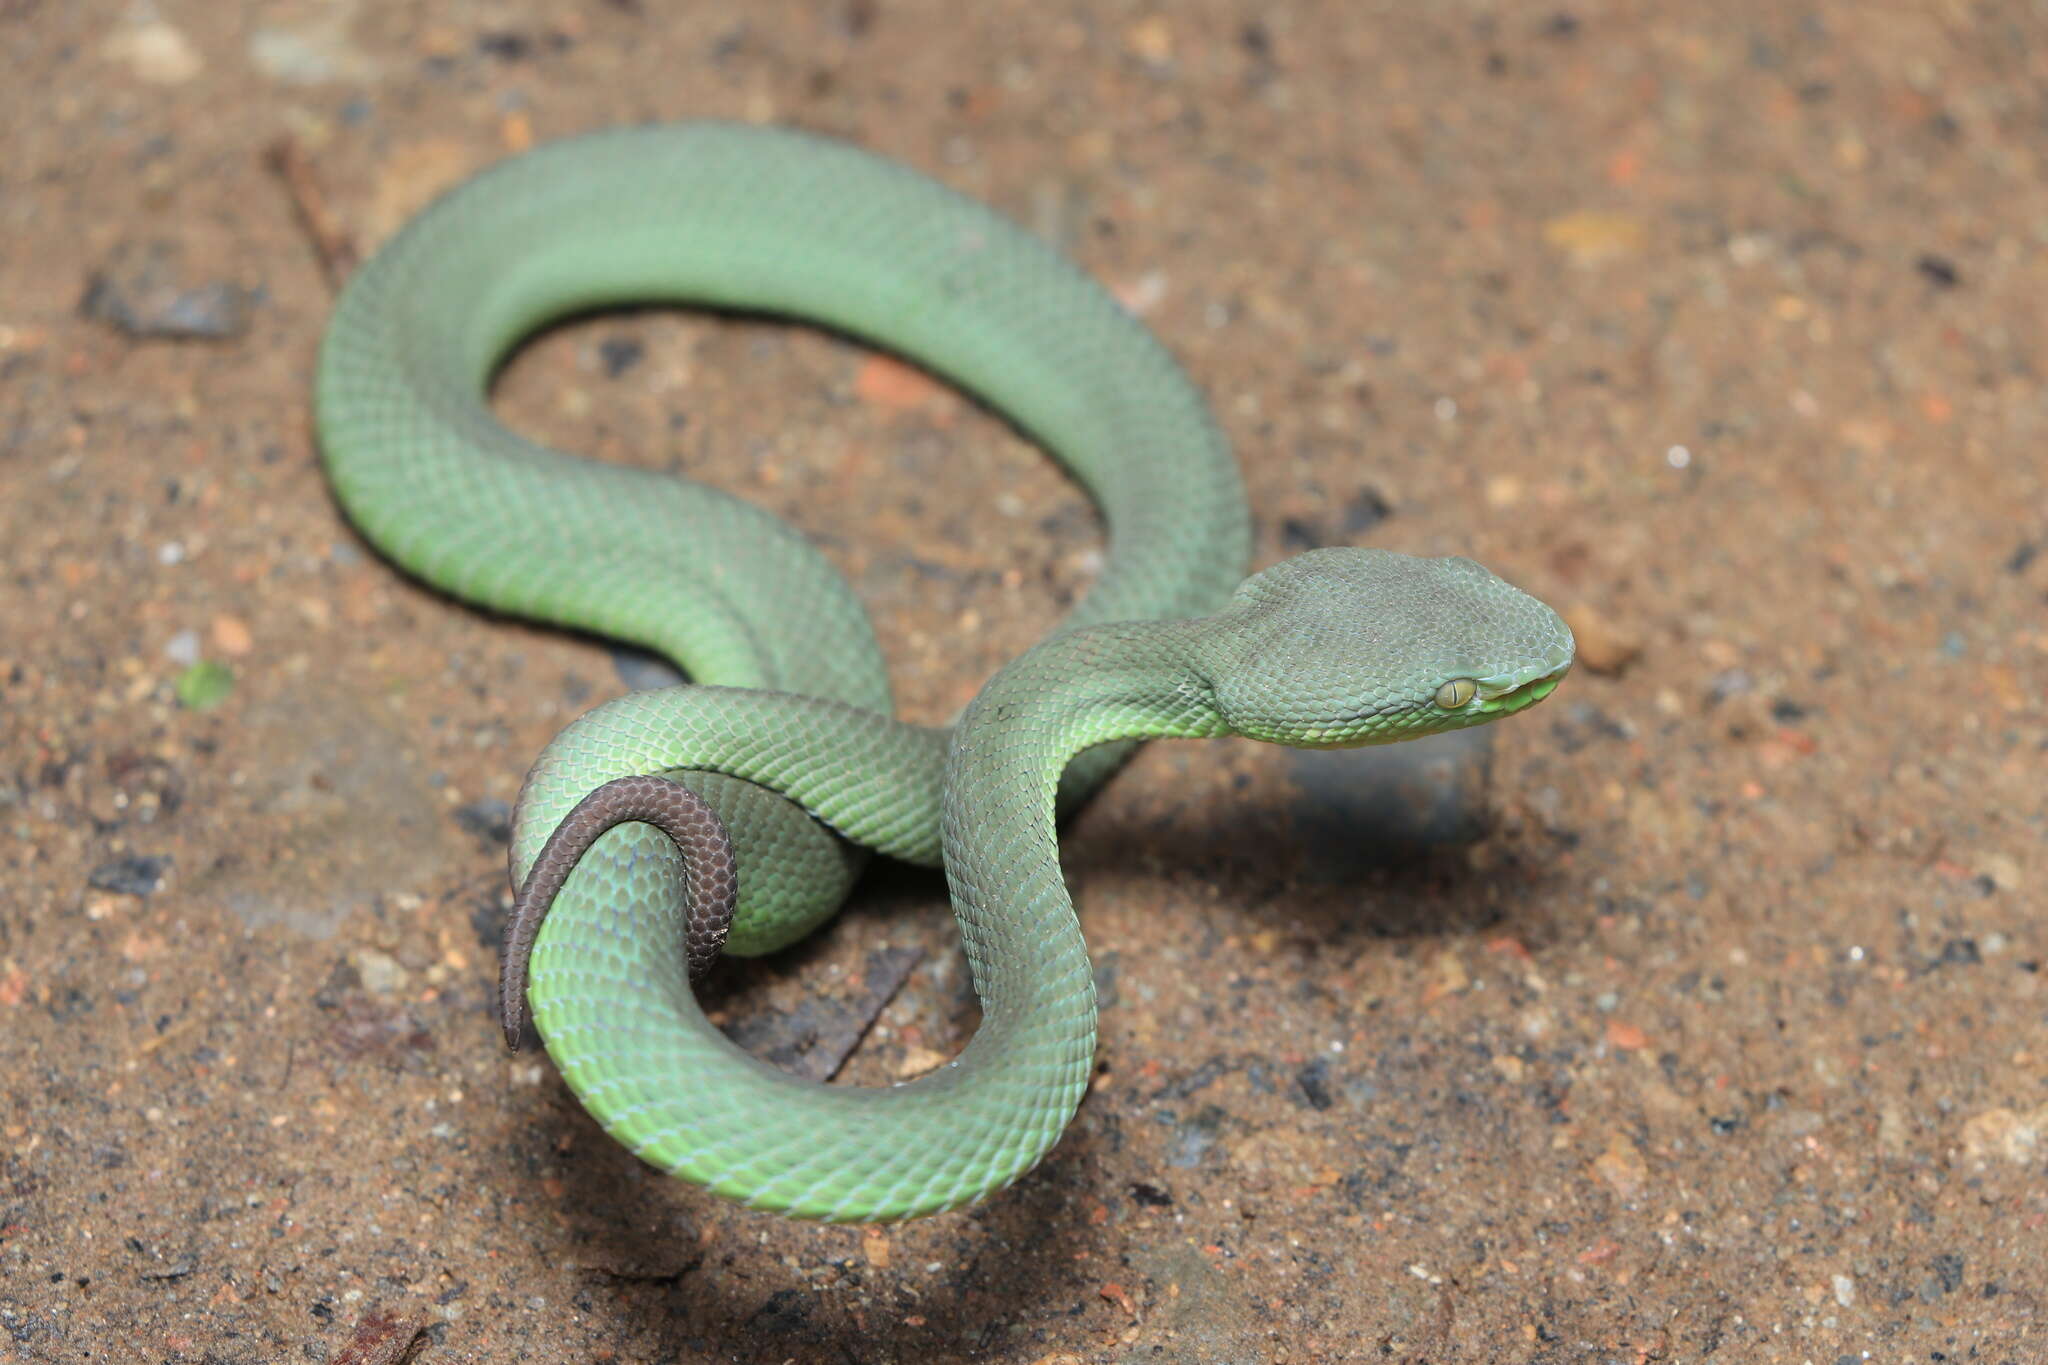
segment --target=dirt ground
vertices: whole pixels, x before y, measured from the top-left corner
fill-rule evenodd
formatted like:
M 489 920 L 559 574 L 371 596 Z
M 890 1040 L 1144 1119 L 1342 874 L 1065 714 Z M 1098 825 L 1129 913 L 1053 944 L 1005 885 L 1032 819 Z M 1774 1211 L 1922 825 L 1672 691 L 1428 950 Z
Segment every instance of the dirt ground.
M 2048 337 L 2048 10 L 2037 3 L 1078 3 L 276 0 L 0 0 L 0 1037 L 0 1361 L 715 1362 L 2021 1362 L 2048 1359 L 2048 939 L 2035 913 L 2048 886 Z M 1148 321 L 1208 392 L 1249 476 L 1262 564 L 1321 542 L 1471 554 L 1569 612 L 1583 663 L 1552 700 L 1476 745 L 1399 769 L 1236 744 L 1153 745 L 1072 826 L 1065 859 L 1100 972 L 1102 1079 L 1045 1165 L 981 1209 L 885 1229 L 814 1228 L 733 1209 L 641 1167 L 586 1118 L 543 1057 L 507 1055 L 492 1021 L 506 806 L 527 763 L 571 716 L 649 675 L 599 642 L 480 616 L 407 582 L 355 538 L 326 492 L 308 433 L 308 372 L 332 298 L 315 234 L 267 152 L 285 138 L 336 235 L 370 246 L 443 184 L 531 142 L 621 122 L 696 115 L 785 121 L 850 137 L 984 198 L 1066 248 Z M 500 387 L 506 419 L 572 450 L 681 470 L 760 500 L 813 532 L 871 601 L 910 717 L 939 720 L 1054 620 L 1100 555 L 1090 508 L 1041 455 L 959 397 L 802 328 L 655 312 L 578 323 L 524 348 Z M 938 879 L 886 869 L 816 942 L 713 984 L 716 1015 L 763 1054 L 881 1084 L 960 1047 L 976 1017 Z

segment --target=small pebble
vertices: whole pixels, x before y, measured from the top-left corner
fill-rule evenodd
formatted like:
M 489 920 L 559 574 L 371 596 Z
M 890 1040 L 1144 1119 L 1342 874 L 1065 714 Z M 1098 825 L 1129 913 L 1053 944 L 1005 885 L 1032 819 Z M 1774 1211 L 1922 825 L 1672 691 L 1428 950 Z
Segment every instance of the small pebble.
M 2001 1107 L 1987 1110 L 1972 1117 L 1962 1125 L 1960 1136 L 1965 1157 L 1980 1164 L 2000 1160 L 2027 1167 L 2034 1166 L 2043 1145 L 2044 1134 L 2048 1134 L 2048 1104 L 2024 1113 Z
M 949 1060 L 945 1054 L 929 1048 L 914 1047 L 907 1050 L 895 1069 L 895 1075 L 898 1080 L 907 1080 L 935 1070 Z
M 376 948 L 360 947 L 350 952 L 349 961 L 355 967 L 365 990 L 375 994 L 394 994 L 404 988 L 410 975 L 396 959 Z
M 1589 267 L 1640 253 L 1647 243 L 1648 225 L 1638 218 L 1623 214 L 1582 211 L 1550 219 L 1543 225 L 1542 234 L 1545 243 L 1578 266 Z
M 1173 58 L 1173 34 L 1169 22 L 1161 15 L 1154 14 L 1143 18 L 1129 26 L 1125 32 L 1125 47 L 1133 54 L 1150 64 L 1157 66 L 1164 65 Z
M 1922 277 L 1937 287 L 1945 290 L 1956 288 L 1961 283 L 1959 271 L 1953 263 L 1941 256 L 1929 253 L 1918 256 L 1914 266 Z
M 137 339 L 224 340 L 241 337 L 249 330 L 254 294 L 229 281 L 188 282 L 179 277 L 175 247 L 161 241 L 142 245 L 122 244 L 90 276 L 77 308 L 81 317 L 107 324 Z
M 230 615 L 220 615 L 213 620 L 210 631 L 214 644 L 222 653 L 232 657 L 239 657 L 249 654 L 253 648 L 253 638 L 249 626 L 238 617 Z
M 100 50 L 103 57 L 124 65 L 138 78 L 151 84 L 174 85 L 189 82 L 202 71 L 204 63 L 199 52 L 180 30 L 161 20 L 153 19 L 124 26 L 103 40 Z
M 476 50 L 481 54 L 508 63 L 523 60 L 530 56 L 533 50 L 532 40 L 516 30 L 502 30 L 479 34 L 475 41 Z
M 1640 657 L 1643 648 L 1640 638 L 1622 628 L 1592 605 L 1582 602 L 1567 609 L 1563 615 L 1575 638 L 1575 662 L 1592 673 L 1603 676 L 1619 676 Z
M 645 347 L 639 340 L 627 337 L 609 337 L 599 343 L 598 352 L 601 365 L 606 377 L 615 379 L 620 378 L 639 363 L 645 356 Z
M 1752 690 L 1753 682 L 1749 674 L 1742 669 L 1726 669 L 1715 674 L 1709 681 L 1708 700 L 1710 705 L 1717 705 Z
M 1626 1134 L 1616 1132 L 1610 1136 L 1605 1151 L 1591 1162 L 1592 1175 L 1623 1200 L 1634 1199 L 1642 1193 L 1649 1179 L 1649 1169 L 1640 1151 Z
M 1352 537 L 1360 537 L 1393 515 L 1393 507 L 1378 490 L 1369 487 L 1363 489 L 1347 502 L 1342 518 L 1342 527 L 1346 535 Z
M 167 856 L 130 855 L 103 863 L 93 869 L 88 878 L 88 885 L 94 889 L 132 896 L 148 896 L 160 889 L 165 875 L 173 865 L 173 860 Z
M 252 30 L 245 46 L 250 64 L 266 78 L 283 86 L 311 86 L 340 81 L 365 82 L 375 75 L 377 63 L 351 41 L 346 30 L 352 17 L 347 6 L 332 6 L 326 14 L 295 27 L 260 25 Z M 360 99 L 343 108 L 344 122 L 360 122 L 360 115 L 350 116 L 361 103 Z

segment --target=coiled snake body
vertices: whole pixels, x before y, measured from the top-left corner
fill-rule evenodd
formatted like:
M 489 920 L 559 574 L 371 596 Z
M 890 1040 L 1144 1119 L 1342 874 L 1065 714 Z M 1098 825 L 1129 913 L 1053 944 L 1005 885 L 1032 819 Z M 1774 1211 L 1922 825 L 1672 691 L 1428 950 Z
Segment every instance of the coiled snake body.
M 1373 744 L 1480 723 L 1540 700 L 1570 666 L 1571 636 L 1552 611 L 1469 562 L 1357 550 L 1314 551 L 1243 582 L 1249 521 L 1235 464 L 1198 394 L 1148 333 L 1066 261 L 998 216 L 907 169 L 838 143 L 790 131 L 701 123 L 620 130 L 549 145 L 477 176 L 418 217 L 349 281 L 322 346 L 314 400 L 319 438 L 333 487 L 363 533 L 409 572 L 468 601 L 634 641 L 672 657 L 694 683 L 618 698 L 569 725 L 532 768 L 517 809 L 511 862 L 518 883 L 580 801 L 618 778 L 670 777 L 699 794 L 729 830 L 739 886 L 728 951 L 762 953 L 803 935 L 837 906 L 867 850 L 945 867 L 984 1017 L 962 1057 L 928 1077 L 886 1090 L 807 1084 L 747 1057 L 704 1019 L 689 990 L 688 903 L 718 876 L 688 869 L 674 839 L 637 814 L 561 860 L 562 883 L 531 950 L 530 1003 L 548 1049 L 591 1114 L 646 1161 L 749 1205 L 842 1222 L 905 1218 L 970 1203 L 1026 1171 L 1054 1142 L 1082 1097 L 1095 1046 L 1090 962 L 1056 861 L 1055 806 L 1097 784 L 1139 738 L 1236 734 L 1305 746 Z M 776 518 L 702 485 L 554 453 L 501 427 L 485 401 L 492 371 L 519 338 L 566 313 L 647 301 L 687 303 L 797 317 L 888 346 L 975 393 L 1058 455 L 1104 511 L 1110 543 L 1102 576 L 1055 635 L 996 675 L 950 732 L 894 721 L 880 654 L 862 608 L 825 560 Z

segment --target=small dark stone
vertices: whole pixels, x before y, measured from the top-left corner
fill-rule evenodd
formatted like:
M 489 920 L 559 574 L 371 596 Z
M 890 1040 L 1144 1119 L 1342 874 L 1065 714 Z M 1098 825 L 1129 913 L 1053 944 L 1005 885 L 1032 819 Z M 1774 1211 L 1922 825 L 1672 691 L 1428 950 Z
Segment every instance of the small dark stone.
M 1155 1100 L 1179 1100 L 1194 1095 L 1234 1069 L 1232 1062 L 1224 1056 L 1212 1057 L 1184 1075 L 1163 1084 L 1154 1091 L 1151 1098 Z
M 527 36 L 516 31 L 504 30 L 481 33 L 474 42 L 478 53 L 506 62 L 515 62 L 527 58 L 532 52 L 532 42 Z
M 1732 1134 L 1741 1127 L 1743 1121 L 1740 1116 L 1727 1116 L 1723 1117 L 1710 1117 L 1709 1122 L 1710 1129 L 1716 1136 L 1727 1136 Z
M 876 0 L 843 0 L 836 8 L 835 19 L 840 32 L 849 39 L 859 39 L 865 37 L 873 28 L 877 19 L 879 6 Z
M 756 1310 L 748 1322 L 750 1326 L 761 1325 L 773 1330 L 786 1330 L 805 1321 L 809 1317 L 810 1305 L 804 1291 L 787 1288 L 774 1291 Z
M 316 1007 L 325 1010 L 338 1009 L 348 996 L 362 990 L 362 981 L 357 968 L 345 959 L 338 959 L 321 985 L 316 989 L 311 998 Z
M 170 856 L 130 855 L 101 864 L 90 873 L 87 884 L 95 889 L 126 895 L 148 896 L 160 888 L 164 875 L 174 865 Z
M 2026 541 L 2016 547 L 2005 562 L 2004 568 L 2009 573 L 2016 575 L 2024 573 L 2039 555 L 2043 546 L 2038 542 Z
M 1805 718 L 1809 713 L 1806 706 L 1786 698 L 1778 698 L 1772 702 L 1771 711 L 1772 718 L 1782 723 L 1792 723 Z
M 1160 1208 L 1173 1206 L 1174 1200 L 1170 1193 L 1156 1186 L 1142 1182 L 1134 1182 L 1129 1188 L 1130 1193 L 1135 1202 L 1142 1206 Z
M 146 339 L 230 340 L 248 332 L 254 295 L 237 284 L 218 280 L 190 286 L 178 278 L 175 247 L 158 241 L 142 246 L 123 244 L 108 261 L 90 275 L 77 309 L 82 317 L 108 324 L 131 336 Z
M 1256 19 L 1244 24 L 1238 33 L 1240 46 L 1251 56 L 1262 61 L 1270 60 L 1272 53 L 1272 42 L 1269 30 Z
M 1981 963 L 1981 955 L 1975 940 L 1968 938 L 1951 939 L 1944 945 L 1938 961 L 1938 965 L 1977 965 Z
M 620 378 L 639 363 L 645 356 L 645 347 L 639 340 L 628 337 L 609 337 L 599 343 L 599 357 L 606 376 L 613 379 Z
M 1366 488 L 1347 501 L 1338 519 L 1335 532 L 1319 520 L 1294 517 L 1284 519 L 1281 528 L 1282 543 L 1287 552 L 1296 553 L 1333 544 L 1354 543 L 1393 514 L 1391 506 L 1376 489 Z
M 1561 40 L 1575 38 L 1581 31 L 1582 23 L 1576 16 L 1568 12 L 1561 11 L 1551 16 L 1544 24 L 1541 31 L 1543 37 Z
M 1330 1064 L 1326 1058 L 1318 1058 L 1304 1065 L 1295 1077 L 1295 1083 L 1309 1107 L 1318 1111 L 1326 1111 L 1333 1107 L 1335 1100 L 1329 1086 Z
M 1378 490 L 1369 487 L 1362 490 L 1347 503 L 1342 518 L 1342 528 L 1348 536 L 1357 537 L 1374 528 L 1393 514 L 1393 508 Z
M 1591 703 L 1580 702 L 1568 707 L 1562 716 L 1553 717 L 1552 730 L 1566 754 L 1575 753 L 1594 742 L 1602 740 L 1627 741 L 1635 736 L 1631 729 Z
M 1960 275 L 1955 265 L 1944 257 L 1930 253 L 1919 256 L 1914 264 L 1919 273 L 1938 288 L 1952 289 L 1960 285 Z
M 194 1273 L 197 1265 L 187 1258 L 162 1267 L 145 1270 L 139 1273 L 139 1278 L 151 1281 L 172 1281 L 184 1278 Z
M 746 48 L 748 38 L 747 25 L 742 21 L 719 35 L 714 39 L 710 49 L 712 63 L 723 66 Z M 636 8 L 639 0 L 634 0 Z
M 461 827 L 487 846 L 504 846 L 510 842 L 513 807 L 502 798 L 485 798 L 457 807 L 453 812 L 455 820 Z
M 1937 1256 L 1930 1262 L 1930 1268 L 1934 1273 L 1944 1294 L 1953 1292 L 1962 1286 L 1966 1262 L 1961 1255 L 1951 1253 Z
M 1289 517 L 1282 520 L 1281 534 L 1283 547 L 1290 554 L 1300 553 L 1309 550 L 1323 547 L 1327 542 L 1320 528 L 1302 518 Z

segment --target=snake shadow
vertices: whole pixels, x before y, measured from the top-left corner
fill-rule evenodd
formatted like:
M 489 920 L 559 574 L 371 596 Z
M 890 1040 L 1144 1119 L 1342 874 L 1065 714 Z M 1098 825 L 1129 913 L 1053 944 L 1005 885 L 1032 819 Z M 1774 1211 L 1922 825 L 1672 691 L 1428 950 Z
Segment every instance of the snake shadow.
M 1559 855 L 1569 849 L 1571 835 L 1555 835 L 1551 844 L 1503 836 L 1489 731 L 1480 728 L 1378 749 L 1283 752 L 1248 745 L 1235 756 L 1229 782 L 1158 782 L 1137 800 L 1098 802 L 1073 823 L 1064 842 L 1063 867 L 1078 893 L 1094 882 L 1154 878 L 1174 900 L 1200 899 L 1255 930 L 1276 919 L 1307 929 L 1325 941 L 1458 937 L 1505 927 L 1531 945 L 1549 940 L 1562 930 L 1549 907 L 1574 879 Z M 1191 777 L 1207 759 L 1203 744 L 1184 761 Z
M 799 1360 L 864 1365 L 880 1360 L 1000 1358 L 1011 1318 L 1043 1315 L 1018 1295 L 1028 1285 L 1034 1297 L 1088 1302 L 1095 1292 L 1084 1268 L 1108 1255 L 1106 1230 L 1086 1216 L 1094 1185 L 1093 1137 L 1079 1124 L 1044 1163 L 984 1204 L 890 1231 L 896 1266 L 870 1264 L 860 1229 L 800 1223 L 731 1206 L 643 1165 L 606 1136 L 563 1086 L 537 1141 L 541 1149 L 570 1153 L 559 1163 L 564 1220 L 545 1234 L 582 1283 L 576 1299 L 602 1298 L 653 1359 Z

